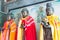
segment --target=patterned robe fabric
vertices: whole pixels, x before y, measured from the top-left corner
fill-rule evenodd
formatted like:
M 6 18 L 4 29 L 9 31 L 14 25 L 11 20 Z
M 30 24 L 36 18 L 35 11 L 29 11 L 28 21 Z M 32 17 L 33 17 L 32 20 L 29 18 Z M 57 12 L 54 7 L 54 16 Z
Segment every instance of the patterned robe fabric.
M 26 29 L 24 31 L 24 40 L 37 40 L 36 35 L 36 30 L 35 26 L 36 28 L 35 23 L 32 17 L 30 16 L 28 16 L 25 18 L 20 19 L 22 20 L 21 23 L 25 26 L 22 28 Z M 22 30 L 21 28 L 20 30 Z M 20 37 L 22 37 L 21 35 Z M 18 30 L 18 32 L 19 32 L 19 31 Z M 22 32 L 21 31 L 21 33 L 22 33 Z
M 59 30 L 60 26 L 60 22 L 58 17 L 54 15 L 50 15 L 52 16 L 47 16 L 48 21 L 50 25 L 52 34 L 52 39 L 48 39 L 51 40 L 60 40 L 60 28 Z M 41 23 L 40 28 L 40 36 L 39 40 L 45 40 L 44 37 L 44 33 L 45 29 L 44 31 L 43 26 Z M 46 31 L 48 31 L 47 29 Z M 46 34 L 46 33 L 45 32 L 45 34 Z M 47 35 L 48 35 L 48 34 L 47 33 Z

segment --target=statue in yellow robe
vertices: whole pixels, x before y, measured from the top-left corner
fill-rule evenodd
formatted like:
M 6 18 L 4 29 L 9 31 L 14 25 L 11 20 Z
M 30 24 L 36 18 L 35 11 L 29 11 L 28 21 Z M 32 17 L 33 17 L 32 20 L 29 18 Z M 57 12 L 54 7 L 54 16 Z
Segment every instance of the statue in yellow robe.
M 46 18 L 48 21 L 50 25 L 52 33 L 52 40 L 60 40 L 60 21 L 58 17 L 52 14 L 53 12 L 51 7 L 47 7 L 46 10 Z M 41 23 L 40 25 L 40 36 L 39 40 L 45 40 L 44 37 L 43 29 L 43 25 Z M 50 39 L 49 38 L 49 40 L 50 40 Z

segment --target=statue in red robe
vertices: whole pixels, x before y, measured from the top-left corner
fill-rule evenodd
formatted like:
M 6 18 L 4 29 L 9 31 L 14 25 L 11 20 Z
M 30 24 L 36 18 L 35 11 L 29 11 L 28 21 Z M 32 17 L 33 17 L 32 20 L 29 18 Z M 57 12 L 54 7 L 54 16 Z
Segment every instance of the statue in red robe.
M 29 13 L 27 9 L 22 9 L 21 14 L 22 12 L 22 19 L 21 17 L 20 21 L 19 25 L 20 23 L 19 27 L 21 27 L 21 23 L 23 26 L 22 26 L 24 29 L 24 40 L 37 40 L 36 35 L 36 30 L 35 26 L 36 28 L 34 20 L 31 16 L 28 15 Z

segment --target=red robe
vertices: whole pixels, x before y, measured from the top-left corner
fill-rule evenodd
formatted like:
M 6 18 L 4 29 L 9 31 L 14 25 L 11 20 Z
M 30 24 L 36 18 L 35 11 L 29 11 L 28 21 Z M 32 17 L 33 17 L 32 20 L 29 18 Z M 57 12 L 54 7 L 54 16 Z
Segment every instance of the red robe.
M 36 35 L 36 30 L 35 26 L 36 28 L 34 20 L 31 16 L 27 16 L 26 18 L 22 20 L 23 25 L 24 23 L 25 33 L 25 40 L 37 40 Z

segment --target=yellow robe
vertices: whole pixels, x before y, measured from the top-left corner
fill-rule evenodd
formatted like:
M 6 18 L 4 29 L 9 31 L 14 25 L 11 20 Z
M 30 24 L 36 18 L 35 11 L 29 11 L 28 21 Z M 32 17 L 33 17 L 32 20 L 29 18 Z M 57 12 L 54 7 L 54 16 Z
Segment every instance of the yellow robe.
M 17 35 L 17 40 L 23 40 L 23 28 L 19 28 L 18 26 L 18 35 L 17 33 L 18 37 Z
M 16 23 L 13 21 L 10 26 L 10 40 L 16 40 L 16 36 L 17 38 L 16 33 Z
M 0 40 L 1 38 L 1 31 L 0 33 Z
M 43 27 L 41 23 L 40 25 L 40 30 L 39 34 L 40 32 L 39 39 L 40 40 L 44 40 L 43 33 Z
M 2 30 L 0 33 L 0 40 L 2 40 Z
M 17 40 L 23 40 L 23 33 L 24 29 L 22 27 L 21 29 L 22 20 L 21 18 L 18 25 L 18 29 Z
M 53 40 L 60 40 L 60 23 L 58 19 L 60 19 L 56 16 L 52 15 L 51 16 L 47 16 L 48 21 L 51 27 L 52 35 Z M 43 26 L 40 26 L 40 39 L 38 40 L 44 40 L 43 35 Z M 41 31 L 42 31 L 42 32 L 41 33 Z

